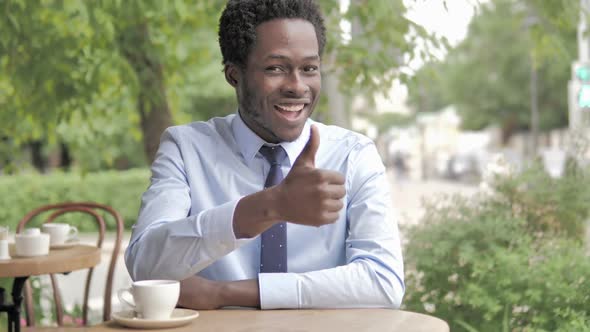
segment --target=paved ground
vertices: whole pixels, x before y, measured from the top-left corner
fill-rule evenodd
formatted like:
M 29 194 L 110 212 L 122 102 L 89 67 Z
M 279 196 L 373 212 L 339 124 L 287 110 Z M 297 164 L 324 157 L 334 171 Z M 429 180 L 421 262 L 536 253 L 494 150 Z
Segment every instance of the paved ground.
M 417 223 L 423 212 L 421 201 L 440 194 L 458 193 L 468 195 L 476 191 L 475 187 L 461 184 L 441 181 L 422 182 L 409 180 L 401 181 L 396 181 L 391 173 L 390 180 L 392 187 L 393 204 L 400 215 L 400 225 L 409 225 Z M 94 280 L 91 289 L 91 297 L 90 306 L 92 310 L 91 321 L 100 321 L 105 280 L 105 276 L 112 251 L 107 249 L 103 255 L 101 264 L 95 268 Z M 81 303 L 85 277 L 85 272 L 74 272 L 67 276 L 60 276 L 64 301 L 71 309 L 74 303 Z M 120 310 L 120 305 L 116 294 L 116 290 L 130 286 L 131 281 L 124 264 L 122 253 L 128 244 L 130 234 L 126 233 L 123 242 L 123 250 L 118 259 L 114 282 L 115 293 L 112 297 L 113 311 Z M 91 234 L 81 234 L 81 242 L 95 244 L 95 237 Z M 105 242 L 105 248 L 112 248 L 112 234 Z M 47 299 L 46 305 L 50 304 Z
M 400 216 L 399 225 L 410 225 L 418 223 L 424 212 L 422 201 L 429 201 L 441 195 L 453 194 L 470 195 L 477 191 L 477 186 L 454 182 L 439 180 L 424 181 L 406 180 L 396 180 L 393 174 L 389 172 L 392 194 L 393 204 Z

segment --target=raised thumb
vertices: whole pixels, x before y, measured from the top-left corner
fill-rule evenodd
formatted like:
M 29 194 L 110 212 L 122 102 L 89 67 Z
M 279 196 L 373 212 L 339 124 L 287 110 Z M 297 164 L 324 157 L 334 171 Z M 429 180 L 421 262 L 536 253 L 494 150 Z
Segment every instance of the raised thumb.
M 315 167 L 315 157 L 320 144 L 320 137 L 318 128 L 314 125 L 310 125 L 310 135 L 309 140 L 297 159 L 296 165 L 300 165 L 310 167 Z

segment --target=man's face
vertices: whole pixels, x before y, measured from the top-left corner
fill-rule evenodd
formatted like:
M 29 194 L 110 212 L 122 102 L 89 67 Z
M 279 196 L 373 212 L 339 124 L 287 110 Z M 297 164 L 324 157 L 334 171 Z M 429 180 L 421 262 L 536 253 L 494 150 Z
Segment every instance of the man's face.
M 260 24 L 256 29 L 257 39 L 247 59 L 246 67 L 241 70 L 237 84 L 239 110 L 245 124 L 267 142 L 276 143 L 284 141 L 292 141 L 298 138 L 302 131 L 307 118 L 311 115 L 318 101 L 321 87 L 320 61 L 318 43 L 314 27 L 310 22 L 299 19 L 277 19 Z

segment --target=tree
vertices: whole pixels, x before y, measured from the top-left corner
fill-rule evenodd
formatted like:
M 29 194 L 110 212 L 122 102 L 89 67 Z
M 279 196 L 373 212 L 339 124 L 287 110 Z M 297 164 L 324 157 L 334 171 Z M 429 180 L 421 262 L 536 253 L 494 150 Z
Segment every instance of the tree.
M 518 129 L 530 129 L 531 92 L 530 88 L 531 68 L 536 72 L 538 79 L 538 100 L 541 129 L 546 130 L 565 126 L 567 122 L 567 96 L 566 91 L 570 64 L 575 55 L 575 25 L 577 19 L 574 2 L 556 2 L 496 0 L 481 5 L 480 12 L 470 24 L 467 38 L 457 47 L 451 50 L 445 60 L 440 66 L 440 81 L 436 80 L 432 81 L 437 87 L 428 86 L 428 81 L 422 80 L 421 87 L 430 91 L 440 90 L 439 86 L 443 87 L 446 102 L 456 104 L 463 119 L 463 126 L 468 129 L 479 129 L 492 124 L 498 124 L 502 127 L 504 143 Z M 411 92 L 413 100 L 418 100 L 419 90 Z
M 197 77 L 204 81 L 212 82 L 203 72 L 184 69 L 190 67 L 208 66 L 221 60 L 210 52 L 211 41 L 215 41 L 215 22 L 222 1 L 180 1 L 168 2 L 135 0 L 122 2 L 115 0 L 93 1 L 27 1 L 7 0 L 0 10 L 7 19 L 0 22 L 0 69 L 4 78 L 0 81 L 6 92 L 0 95 L 0 106 L 8 111 L 1 115 L 3 136 L 12 137 L 18 143 L 43 139 L 54 141 L 65 137 L 73 145 L 99 140 L 104 132 L 133 132 L 135 137 L 142 137 L 146 156 L 149 162 L 154 158 L 162 130 L 173 124 L 174 107 L 183 96 L 190 94 L 182 87 Z M 102 121 L 98 127 L 83 124 Z M 117 122 L 123 113 L 127 121 Z M 83 126 L 82 132 L 75 134 L 79 125 Z
M 407 82 L 409 95 L 407 103 L 417 112 L 433 112 L 441 109 L 445 107 L 450 103 L 448 93 L 448 88 L 445 81 L 446 77 L 445 68 L 445 62 L 435 61 L 427 63 L 423 66 Z
M 0 21 L 0 109 L 0 138 L 8 138 L 13 151 L 33 141 L 56 146 L 68 146 L 76 160 L 101 166 L 104 161 L 111 167 L 120 158 L 128 159 L 137 155 L 137 142 L 141 140 L 147 162 L 153 160 L 162 130 L 174 123 L 206 118 L 212 111 L 208 104 L 221 105 L 224 111 L 231 110 L 231 102 L 236 102 L 233 92 L 221 75 L 221 58 L 217 44 L 217 21 L 225 0 L 190 1 L 126 0 L 72 1 L 54 0 L 37 1 L 5 0 L 0 7 L 0 14 L 5 19 Z M 402 0 L 353 1 L 347 12 L 339 11 L 340 2 L 336 0 L 322 0 L 321 4 L 327 16 L 329 43 L 325 57 L 325 71 L 329 73 L 342 68 L 340 89 L 347 92 L 372 93 L 376 90 L 387 90 L 391 81 L 400 74 L 395 70 L 403 63 L 404 54 L 413 52 L 417 35 L 424 35 L 424 30 L 403 17 L 405 6 Z M 364 31 L 362 37 L 348 42 L 341 41 L 341 19 L 358 22 Z M 412 38 L 404 38 L 412 31 Z

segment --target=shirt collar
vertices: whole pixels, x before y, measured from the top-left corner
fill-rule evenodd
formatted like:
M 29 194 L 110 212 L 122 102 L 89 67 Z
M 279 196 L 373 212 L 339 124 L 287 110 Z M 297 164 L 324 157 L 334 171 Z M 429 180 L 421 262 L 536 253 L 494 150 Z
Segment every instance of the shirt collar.
M 275 145 L 266 142 L 255 133 L 245 124 L 238 111 L 232 122 L 232 132 L 239 150 L 246 162 L 250 163 L 263 145 Z M 284 148 L 287 154 L 290 165 L 292 165 L 305 146 L 310 136 L 310 127 L 312 120 L 308 119 L 305 124 L 301 134 L 297 139 L 291 142 L 283 142 L 279 144 Z

